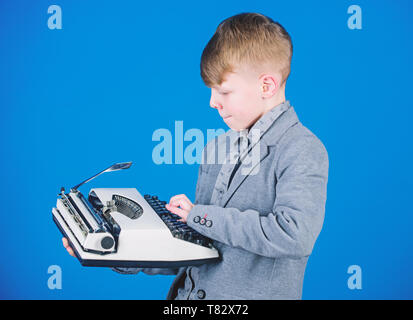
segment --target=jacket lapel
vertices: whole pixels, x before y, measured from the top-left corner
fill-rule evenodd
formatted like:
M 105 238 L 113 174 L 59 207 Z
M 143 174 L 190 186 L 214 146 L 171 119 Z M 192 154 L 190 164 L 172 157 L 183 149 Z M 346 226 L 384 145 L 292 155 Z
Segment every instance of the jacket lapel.
M 260 138 L 259 142 L 253 146 L 249 152 L 249 154 L 251 161 L 243 161 L 243 162 L 238 169 L 235 174 L 229 188 L 220 201 L 220 206 L 225 207 L 231 198 L 240 186 L 247 178 L 248 176 L 256 174 L 256 170 L 260 170 L 260 163 L 269 155 L 269 147 L 277 144 L 282 135 L 291 127 L 299 122 L 298 118 L 292 106 L 289 109 L 282 114 Z M 259 152 L 259 157 L 258 162 L 255 158 Z
M 246 178 L 250 175 L 257 174 L 256 170 L 260 170 L 259 169 L 260 164 L 263 160 L 269 153 L 267 145 L 262 143 L 262 140 L 258 143 L 249 151 L 249 155 L 254 155 L 259 153 L 259 158 L 254 156 L 250 157 L 251 161 L 244 161 L 240 166 L 236 172 L 228 190 L 223 196 L 220 203 L 222 207 L 225 207 L 228 202 L 232 196 Z

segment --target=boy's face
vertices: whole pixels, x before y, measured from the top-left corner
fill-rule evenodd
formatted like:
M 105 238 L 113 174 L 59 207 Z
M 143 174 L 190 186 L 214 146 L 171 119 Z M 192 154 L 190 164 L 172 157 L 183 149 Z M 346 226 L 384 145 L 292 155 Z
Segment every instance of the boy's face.
M 233 73 L 227 74 L 223 83 L 219 86 L 215 86 L 211 88 L 211 93 L 210 106 L 218 110 L 225 123 L 232 129 L 238 131 L 249 128 L 261 117 L 264 112 L 264 107 L 262 103 L 262 86 L 257 72 L 247 67 L 235 69 Z

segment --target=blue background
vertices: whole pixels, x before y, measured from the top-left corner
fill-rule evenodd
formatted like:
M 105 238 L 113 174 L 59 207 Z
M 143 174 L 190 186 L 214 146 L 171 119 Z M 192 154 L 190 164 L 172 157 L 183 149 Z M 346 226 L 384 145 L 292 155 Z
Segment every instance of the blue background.
M 91 187 L 135 187 L 143 193 L 157 194 L 167 201 L 173 194 L 184 193 L 194 199 L 198 165 L 156 165 L 152 159 L 152 151 L 157 142 L 152 141 L 152 133 L 159 128 L 168 128 L 173 134 L 175 121 L 184 121 L 184 130 L 197 127 L 206 135 L 206 129 L 227 128 L 215 111 L 209 107 L 210 90 L 201 81 L 199 66 L 202 50 L 222 20 L 240 12 L 260 12 L 280 22 L 292 36 L 295 50 L 291 76 L 287 86 L 287 98 L 294 106 L 301 121 L 321 139 L 329 152 L 330 168 L 325 223 L 306 269 L 303 299 L 413 299 L 412 214 L 412 99 L 412 1 L 268 1 L 257 3 L 242 1 L 177 2 L 173 1 L 2 1 L 0 5 L 0 119 L 1 167 L 0 299 L 164 299 L 173 278 L 169 276 L 119 275 L 106 268 L 86 268 L 66 253 L 61 244 L 61 237 L 51 218 L 51 211 L 61 186 L 70 187 L 115 162 L 134 161 L 130 170 L 101 176 L 80 190 L 86 194 Z M 51 30 L 47 28 L 48 8 L 53 3 L 62 7 L 63 30 Z M 349 30 L 347 7 L 358 4 L 363 10 L 362 30 Z M 59 265 L 62 269 L 62 290 L 50 290 L 47 285 L 49 265 Z M 362 290 L 349 290 L 347 268 L 358 264 L 362 269 Z

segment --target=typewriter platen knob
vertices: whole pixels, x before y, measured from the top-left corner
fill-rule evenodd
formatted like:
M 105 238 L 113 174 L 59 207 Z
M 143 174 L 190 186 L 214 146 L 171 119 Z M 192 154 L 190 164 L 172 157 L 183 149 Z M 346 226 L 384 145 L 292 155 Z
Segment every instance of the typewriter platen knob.
M 107 250 L 112 248 L 114 244 L 114 242 L 113 238 L 109 237 L 105 237 L 101 240 L 101 244 L 102 248 Z

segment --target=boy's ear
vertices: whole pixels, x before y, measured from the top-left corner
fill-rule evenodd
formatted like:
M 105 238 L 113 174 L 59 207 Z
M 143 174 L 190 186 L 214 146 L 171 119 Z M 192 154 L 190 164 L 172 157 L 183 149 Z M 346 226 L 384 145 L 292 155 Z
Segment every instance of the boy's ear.
M 260 77 L 260 81 L 261 91 L 262 98 L 269 98 L 276 94 L 279 89 L 281 85 L 281 75 L 275 74 L 265 74 Z

